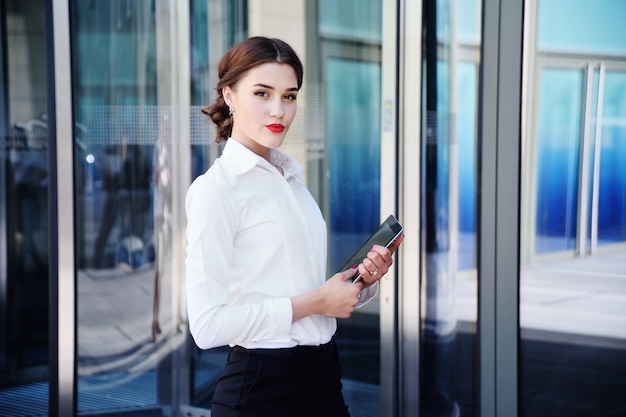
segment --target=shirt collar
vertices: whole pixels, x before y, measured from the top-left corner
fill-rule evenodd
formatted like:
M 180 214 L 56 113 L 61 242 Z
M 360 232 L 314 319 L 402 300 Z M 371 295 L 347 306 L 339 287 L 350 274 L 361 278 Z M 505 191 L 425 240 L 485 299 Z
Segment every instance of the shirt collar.
M 241 175 L 247 172 L 257 165 L 275 169 L 270 163 L 260 156 L 253 152 L 235 139 L 229 138 L 222 153 L 222 157 L 226 159 L 233 168 L 237 175 Z M 302 168 L 296 160 L 284 153 L 276 149 L 270 149 L 270 159 L 271 163 L 282 168 L 284 177 L 288 178 L 293 175 L 303 181 L 302 172 Z

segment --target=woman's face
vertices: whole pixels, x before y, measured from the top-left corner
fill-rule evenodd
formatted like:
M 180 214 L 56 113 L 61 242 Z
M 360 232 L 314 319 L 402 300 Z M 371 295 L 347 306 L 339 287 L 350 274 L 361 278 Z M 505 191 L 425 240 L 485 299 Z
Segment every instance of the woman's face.
M 232 88 L 228 86 L 223 89 L 224 100 L 233 113 L 233 126 L 231 136 L 262 157 L 268 160 L 270 149 L 280 147 L 295 116 L 297 108 L 296 99 L 298 92 L 297 78 L 294 70 L 290 65 L 277 63 L 265 63 L 249 70 Z

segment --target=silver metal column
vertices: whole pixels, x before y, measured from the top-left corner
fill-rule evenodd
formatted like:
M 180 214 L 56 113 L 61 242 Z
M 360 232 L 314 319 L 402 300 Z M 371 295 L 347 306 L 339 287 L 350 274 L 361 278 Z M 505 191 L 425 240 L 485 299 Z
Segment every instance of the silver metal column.
M 57 352 L 56 370 L 50 373 L 58 377 L 57 381 L 50 381 L 51 386 L 58 384 L 58 408 L 54 409 L 55 401 L 51 401 L 50 416 L 74 416 L 76 373 L 75 365 L 76 347 L 76 291 L 74 245 L 74 202 L 73 151 L 74 147 L 71 67 L 70 24 L 69 1 L 51 1 L 52 14 L 54 63 L 54 79 L 48 81 L 54 84 L 54 108 L 49 111 L 56 116 L 51 124 L 55 129 L 50 131 L 50 140 L 54 141 L 56 170 L 56 199 L 50 200 L 53 205 L 56 201 L 56 208 L 51 208 L 51 212 L 56 211 L 57 242 L 52 241 L 51 245 L 57 252 L 57 284 L 58 293 L 51 292 L 51 304 L 56 306 L 57 317 L 51 319 L 51 323 L 57 323 L 56 346 L 51 346 L 51 352 Z M 52 357 L 50 367 L 55 365 Z M 53 262 L 51 268 L 54 275 Z M 51 343 L 56 339 L 52 336 Z M 53 238 L 56 233 L 50 233 Z
M 483 24 L 480 84 L 479 151 L 479 242 L 478 263 L 480 374 L 480 417 L 517 416 L 518 376 L 519 304 L 520 191 L 522 64 L 524 2 L 485 0 L 483 4 Z
M 581 161 L 579 169 L 580 176 L 579 181 L 578 219 L 577 248 L 577 254 L 584 257 L 587 252 L 588 223 L 589 207 L 589 176 L 591 129 L 591 124 L 593 100 L 593 82 L 594 70 L 592 64 L 588 63 L 586 67 L 585 72 L 585 103 L 583 119 L 583 135 L 581 147 Z
M 406 231 L 405 238 L 400 248 L 397 269 L 397 323 L 398 335 L 396 341 L 397 393 L 398 403 L 397 416 L 417 416 L 419 412 L 420 392 L 420 278 L 421 259 L 420 216 L 421 153 L 422 107 L 422 47 L 422 1 L 406 0 L 398 2 L 397 9 L 382 3 L 385 13 L 389 8 L 389 17 L 396 21 L 397 40 L 392 38 L 395 44 L 388 46 L 397 50 L 394 62 L 383 57 L 383 87 L 388 76 L 396 80 L 393 93 L 397 97 L 393 103 L 397 103 L 398 111 L 392 114 L 398 118 L 394 130 L 398 138 L 396 162 L 398 174 L 397 194 L 400 218 Z M 387 53 L 387 30 L 383 31 L 383 53 Z M 387 187 L 381 182 L 381 191 Z M 389 68 L 389 76 L 384 72 Z
M 595 130 L 593 171 L 592 184 L 591 217 L 591 230 L 590 253 L 593 254 L 597 252 L 598 240 L 599 193 L 600 179 L 600 171 L 602 144 L 602 129 L 603 125 L 602 121 L 604 94 L 604 87 L 605 67 L 604 63 L 599 63 L 599 74 L 598 89 Z

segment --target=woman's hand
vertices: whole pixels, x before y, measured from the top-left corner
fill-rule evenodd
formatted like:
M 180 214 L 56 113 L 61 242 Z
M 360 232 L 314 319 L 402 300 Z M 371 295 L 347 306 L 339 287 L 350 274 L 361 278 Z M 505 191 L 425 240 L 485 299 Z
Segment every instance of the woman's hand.
M 401 234 L 389 248 L 378 245 L 373 245 L 362 263 L 358 266 L 358 270 L 362 278 L 363 286 L 366 287 L 374 283 L 382 278 L 386 274 L 393 263 L 392 255 L 404 239 L 404 234 Z
M 328 317 L 337 318 L 346 318 L 350 317 L 359 301 L 359 293 L 366 287 L 374 283 L 387 273 L 393 262 L 392 255 L 405 237 L 402 233 L 390 248 L 374 245 L 363 262 L 357 267 L 363 279 L 356 283 L 351 282 L 356 270 L 352 269 L 337 273 L 330 278 L 320 287 L 306 293 L 291 297 L 292 307 L 292 323 L 304 317 L 315 314 L 321 314 Z
M 352 283 L 351 279 L 356 273 L 354 268 L 346 271 L 335 274 L 322 285 L 319 289 L 321 294 L 320 313 L 328 317 L 341 318 L 349 318 L 354 311 L 356 305 L 359 301 L 359 294 L 363 287 L 363 283 Z
M 362 282 L 354 284 L 349 281 L 356 273 L 354 269 L 349 270 L 335 274 L 320 287 L 306 293 L 291 297 L 292 305 L 292 323 L 304 317 L 315 314 L 321 314 L 328 317 L 339 318 L 348 318 L 354 311 L 356 305 L 359 301 L 358 295 L 363 288 Z

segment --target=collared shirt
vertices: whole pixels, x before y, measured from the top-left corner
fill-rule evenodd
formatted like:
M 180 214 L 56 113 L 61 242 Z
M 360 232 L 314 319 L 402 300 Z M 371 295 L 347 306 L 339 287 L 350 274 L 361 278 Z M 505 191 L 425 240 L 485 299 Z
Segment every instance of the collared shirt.
M 205 174 L 198 177 L 189 188 L 186 199 L 187 230 L 186 289 L 190 331 L 197 345 L 203 349 L 225 345 L 238 345 L 248 348 L 279 348 L 300 345 L 317 345 L 327 343 L 336 330 L 336 320 L 319 314 L 308 316 L 292 323 L 291 297 L 310 291 L 324 284 L 326 277 L 326 226 L 318 206 L 306 187 L 302 175 L 301 168 L 295 160 L 277 150 L 271 150 L 270 163 L 231 138 L 227 143 L 221 156 Z M 378 286 L 374 285 L 363 291 L 361 305 L 376 295 Z M 275 166 L 282 168 L 282 175 Z

